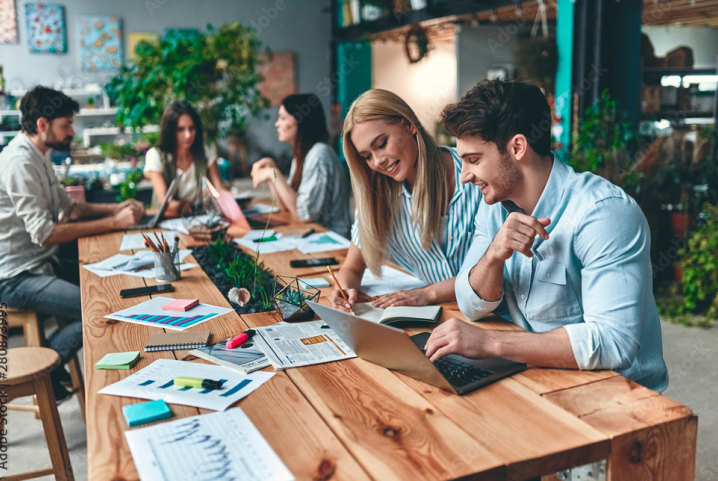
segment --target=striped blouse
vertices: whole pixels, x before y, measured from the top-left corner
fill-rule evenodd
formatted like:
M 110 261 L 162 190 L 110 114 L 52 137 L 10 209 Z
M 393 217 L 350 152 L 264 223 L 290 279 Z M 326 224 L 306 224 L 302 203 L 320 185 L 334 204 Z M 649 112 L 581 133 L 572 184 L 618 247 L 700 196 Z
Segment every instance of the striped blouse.
M 349 185 L 348 176 L 339 161 L 333 150 L 326 143 L 316 142 L 306 155 L 302 171 L 302 179 L 298 189 L 297 208 L 299 218 L 306 222 L 315 222 L 345 237 L 349 234 L 351 223 L 349 209 Z M 296 161 L 293 159 L 290 172 L 289 179 L 293 179 L 296 169 Z
M 397 205 L 394 217 L 394 226 L 388 236 L 388 253 L 394 262 L 428 284 L 435 284 L 456 276 L 470 247 L 474 231 L 474 223 L 482 197 L 481 190 L 471 184 L 461 184 L 459 180 L 461 171 L 461 161 L 455 148 L 445 148 L 451 153 L 454 161 L 456 184 L 447 214 L 442 219 L 441 241 L 438 246 L 434 240 L 429 250 L 424 250 L 421 244 L 421 237 L 417 227 L 411 223 L 412 195 L 403 183 L 399 196 L 403 198 Z M 357 218 L 355 220 L 352 230 L 352 241 L 360 248 Z

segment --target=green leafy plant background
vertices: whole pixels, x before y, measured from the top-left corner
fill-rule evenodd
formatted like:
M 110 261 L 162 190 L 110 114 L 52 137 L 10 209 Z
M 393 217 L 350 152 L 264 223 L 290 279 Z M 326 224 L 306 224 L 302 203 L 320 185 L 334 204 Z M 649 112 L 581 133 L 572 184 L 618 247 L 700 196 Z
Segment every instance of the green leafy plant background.
M 147 125 L 159 124 L 163 109 L 173 100 L 187 101 L 196 108 L 203 122 L 207 141 L 245 132 L 248 117 L 259 113 L 268 106 L 268 101 L 258 93 L 257 86 L 261 79 L 257 71 L 258 61 L 261 45 L 254 31 L 236 22 L 222 26 L 217 30 L 207 24 L 207 34 L 187 35 L 167 35 L 157 46 L 147 42 L 140 42 L 137 48 L 137 61 L 121 68 L 119 72 L 104 88 L 119 109 L 115 119 L 122 126 L 137 129 Z

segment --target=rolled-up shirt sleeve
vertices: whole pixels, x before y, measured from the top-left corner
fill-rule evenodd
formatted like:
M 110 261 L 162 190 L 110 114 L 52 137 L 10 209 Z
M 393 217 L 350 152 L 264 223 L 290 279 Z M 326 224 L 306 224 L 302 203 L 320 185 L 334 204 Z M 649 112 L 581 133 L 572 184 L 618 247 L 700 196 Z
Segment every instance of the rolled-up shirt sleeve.
M 640 348 L 641 330 L 650 328 L 651 316 L 650 307 L 653 302 L 652 283 L 646 280 L 652 278 L 650 258 L 650 238 L 647 222 L 637 205 L 629 200 L 621 198 L 608 198 L 591 207 L 584 216 L 575 235 L 575 251 L 584 266 L 581 271 L 584 322 L 564 326 L 568 333 L 575 358 L 580 369 L 626 369 L 631 366 Z
M 482 201 L 476 216 L 474 234 L 470 248 L 463 262 L 455 283 L 455 293 L 460 311 L 470 320 L 479 320 L 492 312 L 502 303 L 503 297 L 496 301 L 485 301 L 475 292 L 469 281 L 469 276 L 472 268 L 479 262 L 494 238 L 493 230 L 500 228 L 501 220 L 495 227 L 496 222 L 490 218 L 493 209 Z
M 6 170 L 3 174 L 6 180 L 7 193 L 12 203 L 17 216 L 22 220 L 33 243 L 41 246 L 50 235 L 55 225 L 52 209 L 48 199 L 43 195 L 41 178 L 45 174 L 39 171 L 35 166 L 18 158 L 14 161 L 9 162 Z M 66 196 L 60 198 L 64 204 L 64 209 L 72 208 L 72 201 Z

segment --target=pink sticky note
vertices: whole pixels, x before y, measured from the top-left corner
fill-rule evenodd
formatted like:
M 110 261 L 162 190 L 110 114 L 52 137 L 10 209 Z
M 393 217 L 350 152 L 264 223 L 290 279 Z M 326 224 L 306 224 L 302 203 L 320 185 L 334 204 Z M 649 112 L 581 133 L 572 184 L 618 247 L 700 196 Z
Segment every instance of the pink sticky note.
M 182 311 L 186 311 L 191 309 L 199 304 L 199 299 L 177 299 L 162 306 L 162 310 Z

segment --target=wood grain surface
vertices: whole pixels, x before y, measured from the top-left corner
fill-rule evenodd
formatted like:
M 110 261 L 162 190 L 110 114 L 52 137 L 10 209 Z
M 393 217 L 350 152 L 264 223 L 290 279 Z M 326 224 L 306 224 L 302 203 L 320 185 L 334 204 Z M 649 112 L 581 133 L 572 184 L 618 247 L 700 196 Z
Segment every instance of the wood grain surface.
M 241 407 L 297 479 L 325 480 L 346 479 L 524 479 L 608 458 L 613 479 L 689 479 L 671 477 L 676 471 L 668 460 L 691 473 L 689 467 L 695 455 L 695 416 L 686 408 L 649 390 L 639 389 L 613 371 L 588 372 L 533 368 L 464 396 L 459 397 L 357 358 L 350 360 L 281 371 L 236 406 Z M 135 480 L 139 478 L 123 434 L 127 429 L 120 407 L 144 400 L 96 394 L 98 390 L 162 358 L 205 362 L 188 355 L 186 350 L 145 353 L 133 370 L 94 370 L 93 365 L 108 352 L 142 350 L 148 336 L 158 328 L 106 319 L 102 316 L 140 303 L 147 298 L 120 299 L 120 289 L 156 284 L 155 280 L 122 275 L 102 278 L 80 268 L 85 348 L 89 477 L 93 480 Z M 236 335 L 247 328 L 273 324 L 280 319 L 274 312 L 241 315 L 232 312 L 189 329 L 212 331 L 212 343 Z M 175 298 L 200 298 L 203 303 L 229 307 L 227 301 L 199 267 L 182 271 L 182 280 L 174 283 L 175 291 L 161 296 Z M 259 259 L 276 274 L 329 279 L 324 268 L 289 269 L 289 260 L 305 257 L 334 257 L 343 262 L 346 250 L 302 256 L 299 251 L 262 255 Z M 79 239 L 80 263 L 95 263 L 118 252 L 123 233 Z M 321 227 L 288 220 L 274 230 L 290 235 Z M 521 329 L 494 316 L 476 324 L 485 329 Z M 175 419 L 210 412 L 186 406 L 171 405 Z M 443 305 L 442 321 L 454 316 L 464 320 L 455 302 Z M 325 302 L 333 287 L 321 288 L 321 302 Z M 181 247 L 195 244 L 188 236 L 181 236 Z

